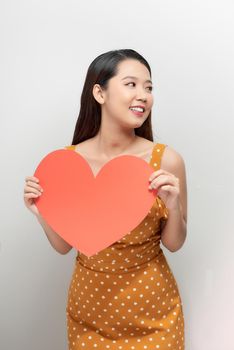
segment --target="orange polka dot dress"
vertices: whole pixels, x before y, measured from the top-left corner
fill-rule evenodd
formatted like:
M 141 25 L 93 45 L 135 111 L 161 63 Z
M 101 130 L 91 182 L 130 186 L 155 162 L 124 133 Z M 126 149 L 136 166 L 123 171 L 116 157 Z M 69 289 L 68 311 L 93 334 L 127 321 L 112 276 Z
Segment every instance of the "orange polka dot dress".
M 68 350 L 94 349 L 101 350 L 156 350 L 184 350 L 184 320 L 182 304 L 177 284 L 160 245 L 161 222 L 167 220 L 169 213 L 163 201 L 157 196 L 152 207 L 140 224 L 122 238 L 103 250 L 90 257 L 78 252 L 68 292 L 68 297 L 66 310 L 67 320 Z M 150 163 L 155 170 L 160 169 L 160 162 L 162 154 L 166 145 L 157 143 L 154 147 L 151 156 Z M 69 146 L 66 148 L 74 150 L 75 146 Z

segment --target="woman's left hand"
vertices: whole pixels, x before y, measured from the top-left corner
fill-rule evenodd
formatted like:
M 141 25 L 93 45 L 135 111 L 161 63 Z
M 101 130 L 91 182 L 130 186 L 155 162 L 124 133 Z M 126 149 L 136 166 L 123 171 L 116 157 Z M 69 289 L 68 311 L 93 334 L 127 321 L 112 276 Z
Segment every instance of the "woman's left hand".
M 162 169 L 159 169 L 151 174 L 149 178 L 150 183 L 149 188 L 150 189 L 157 189 L 157 194 L 163 201 L 168 209 L 178 209 L 180 206 L 180 193 L 179 178 L 167 171 Z

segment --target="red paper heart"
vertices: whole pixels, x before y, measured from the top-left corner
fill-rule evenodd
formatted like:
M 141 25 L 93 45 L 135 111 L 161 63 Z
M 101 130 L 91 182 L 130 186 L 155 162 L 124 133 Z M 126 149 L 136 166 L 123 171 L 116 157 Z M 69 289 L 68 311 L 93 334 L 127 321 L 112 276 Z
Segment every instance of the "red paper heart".
M 153 169 L 151 165 L 139 157 L 128 155 L 119 156 L 106 163 L 95 178 L 87 161 L 75 151 L 61 149 L 50 153 L 42 159 L 34 174 L 38 178 L 43 191 L 42 195 L 34 201 L 41 215 L 53 230 L 57 233 L 67 242 L 85 255 L 90 256 L 109 246 L 123 237 L 143 220 L 152 206 L 156 196 L 156 190 L 151 191 L 148 189 L 149 183 L 149 177 Z

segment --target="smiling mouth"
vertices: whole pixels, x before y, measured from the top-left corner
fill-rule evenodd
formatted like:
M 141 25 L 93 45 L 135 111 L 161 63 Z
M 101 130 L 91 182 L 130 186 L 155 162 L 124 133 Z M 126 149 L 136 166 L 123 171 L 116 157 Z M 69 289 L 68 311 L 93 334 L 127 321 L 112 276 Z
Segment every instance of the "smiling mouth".
M 143 106 L 130 106 L 129 109 L 134 110 L 140 111 L 141 112 L 145 112 L 145 107 Z
M 131 112 L 135 114 L 133 115 L 142 116 L 143 116 L 144 112 L 143 110 L 143 112 L 136 110 L 134 110 L 130 109 Z

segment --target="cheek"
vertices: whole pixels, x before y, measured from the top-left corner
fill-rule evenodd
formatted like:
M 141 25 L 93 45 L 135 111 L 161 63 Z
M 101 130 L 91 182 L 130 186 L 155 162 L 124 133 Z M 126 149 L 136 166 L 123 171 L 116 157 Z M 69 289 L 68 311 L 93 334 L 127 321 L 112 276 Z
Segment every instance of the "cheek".
M 154 102 L 154 98 L 152 94 L 150 96 L 149 94 L 148 101 L 151 106 L 152 106 Z
M 116 91 L 116 94 L 112 96 L 111 104 L 117 109 L 120 110 L 127 110 L 130 106 L 132 102 L 133 98 L 129 93 L 122 93 L 124 92 L 118 93 Z
M 122 89 L 117 88 L 113 89 L 113 90 L 109 96 L 109 98 L 108 98 L 110 103 L 114 105 L 114 104 L 118 103 L 117 104 L 123 103 L 128 97 L 128 94 Z

